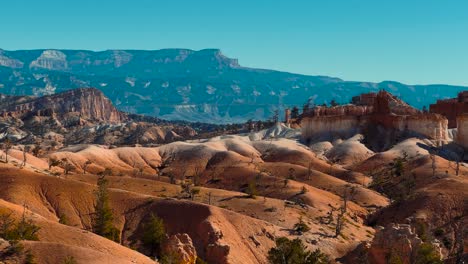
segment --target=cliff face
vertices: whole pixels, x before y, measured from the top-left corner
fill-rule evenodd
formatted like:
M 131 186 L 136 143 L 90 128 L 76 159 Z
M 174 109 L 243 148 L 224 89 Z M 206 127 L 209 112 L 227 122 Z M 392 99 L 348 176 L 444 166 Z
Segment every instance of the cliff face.
M 450 99 L 446 100 L 438 100 L 436 104 L 431 104 L 430 107 L 430 112 L 440 114 L 444 116 L 448 119 L 448 128 L 456 128 L 457 126 L 457 116 L 461 115 L 465 113 L 468 113 L 468 103 L 462 102 L 460 102 L 456 99 Z
M 312 109 L 310 111 L 307 115 L 308 116 L 342 116 L 346 115 L 351 116 L 359 116 L 369 114 L 373 113 L 372 112 L 372 106 L 366 106 L 346 105 L 342 105 L 344 106 L 327 107 L 319 106 Z
M 457 126 L 457 135 L 455 140 L 457 143 L 465 148 L 468 148 L 468 115 L 464 114 L 466 115 L 461 115 L 456 118 Z
M 99 90 L 92 88 L 82 88 L 53 95 L 41 97 L 12 96 L 0 95 L 0 141 L 7 137 L 13 141 L 20 141 L 29 143 L 54 141 L 58 144 L 74 144 L 85 143 L 89 144 L 93 143 L 109 145 L 154 144 L 165 143 L 194 137 L 198 133 L 188 125 L 179 125 L 175 123 L 158 123 L 155 117 L 146 122 L 141 122 L 116 109 L 108 98 Z
M 365 121 L 360 119 L 355 116 L 335 116 L 333 117 L 312 117 L 303 119 L 301 124 L 302 138 L 304 141 L 309 142 L 317 140 L 332 140 L 336 138 L 347 138 L 352 136 L 360 132 L 360 129 Z
M 65 114 L 72 113 L 78 113 L 81 118 L 84 119 L 108 122 L 113 123 L 119 123 L 127 119 L 126 115 L 116 109 L 108 98 L 106 98 L 102 92 L 93 88 L 83 88 L 81 89 L 71 90 L 63 93 L 32 99 L 28 101 L 12 105 L 0 105 L 0 109 L 4 112 L 9 112 L 13 115 L 20 117 L 25 114 L 36 113 L 37 115 L 48 116 L 54 115 L 62 118 Z
M 447 119 L 440 115 L 436 114 L 425 114 L 414 108 L 387 92 L 381 91 L 374 97 L 372 106 L 357 105 L 350 105 L 331 107 L 317 107 L 308 112 L 306 117 L 303 118 L 301 125 L 302 137 L 307 143 L 319 139 L 324 139 L 331 140 L 337 137 L 343 138 L 347 138 L 359 133 L 365 133 L 367 130 L 367 136 L 374 138 L 385 137 L 391 134 L 408 135 L 420 135 L 433 140 L 443 141 L 448 140 L 448 136 Z
M 413 230 L 410 225 L 402 225 L 394 224 L 385 228 L 381 228 L 377 231 L 368 251 L 368 259 L 370 263 L 383 264 L 388 263 L 388 259 L 399 259 L 401 263 L 412 263 L 417 253 L 423 242 Z M 434 247 L 440 259 L 442 257 L 441 250 L 438 244 L 433 244 Z

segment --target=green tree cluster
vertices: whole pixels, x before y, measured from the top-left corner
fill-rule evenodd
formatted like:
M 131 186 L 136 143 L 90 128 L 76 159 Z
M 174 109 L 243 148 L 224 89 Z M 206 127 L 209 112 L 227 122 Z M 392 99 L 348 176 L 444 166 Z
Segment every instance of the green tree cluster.
M 279 237 L 281 238 L 276 239 L 276 247 L 271 249 L 268 253 L 268 260 L 270 264 L 326 264 L 331 263 L 328 256 L 322 252 L 318 249 L 312 252 L 307 250 L 303 242 L 299 239 L 290 240 L 284 237 Z

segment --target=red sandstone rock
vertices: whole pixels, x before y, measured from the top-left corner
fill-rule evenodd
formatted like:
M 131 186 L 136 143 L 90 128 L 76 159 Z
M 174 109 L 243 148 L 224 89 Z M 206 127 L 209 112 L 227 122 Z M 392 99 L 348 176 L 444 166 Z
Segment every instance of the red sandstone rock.
M 382 91 L 377 94 L 373 100 L 374 103 L 372 107 L 368 106 L 347 105 L 331 107 L 317 107 L 313 109 L 303 119 L 301 124 L 302 130 L 302 138 L 306 141 L 312 140 L 326 136 L 333 138 L 338 137 L 345 138 L 361 132 L 371 126 L 380 126 L 386 129 L 401 132 L 408 132 L 422 135 L 430 139 L 444 141 L 448 139 L 447 121 L 442 115 L 422 113 L 389 93 Z
M 435 113 L 440 114 L 444 116 L 448 119 L 448 128 L 453 128 L 457 127 L 457 120 L 456 122 L 457 117 L 465 113 L 468 113 L 468 104 L 463 97 L 466 92 L 459 94 L 459 98 L 450 99 L 444 100 L 438 100 L 435 104 L 431 104 L 429 109 L 431 113 Z
M 188 234 L 182 233 L 184 234 L 180 234 L 172 235 L 162 247 L 162 250 L 165 255 L 169 255 L 176 259 L 177 263 L 182 264 L 195 264 L 197 259 L 197 253 L 192 241 L 192 240 Z
M 368 259 L 370 263 L 380 264 L 384 264 L 388 263 L 388 259 L 392 256 L 401 260 L 401 263 L 407 264 L 412 263 L 412 261 L 416 255 L 419 248 L 423 243 L 416 233 L 414 233 L 410 225 L 403 225 L 393 224 L 385 228 L 382 228 L 377 231 L 368 251 Z M 439 253 L 439 256 L 442 257 L 440 253 L 440 247 L 435 243 L 434 246 Z

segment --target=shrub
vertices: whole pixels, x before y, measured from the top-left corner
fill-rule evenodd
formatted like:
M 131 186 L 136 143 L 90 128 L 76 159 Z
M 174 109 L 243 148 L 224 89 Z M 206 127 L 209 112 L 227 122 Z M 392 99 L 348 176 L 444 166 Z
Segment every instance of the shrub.
M 246 192 L 250 198 L 255 198 L 257 194 L 256 183 L 253 179 L 252 181 L 250 181 L 247 187 Z
M 24 246 L 20 243 L 17 241 L 10 241 L 10 245 L 3 254 L 5 256 L 11 256 L 21 254 L 24 250 Z
M 29 219 L 27 219 L 24 212 L 21 219 L 17 224 L 14 219 L 11 212 L 3 209 L 0 213 L 0 237 L 1 237 L 9 241 L 28 240 L 38 240 L 37 232 L 41 229 L 36 225 Z
M 439 254 L 436 251 L 432 244 L 428 243 L 424 243 L 422 244 L 421 244 L 417 252 L 417 255 L 414 263 L 417 264 L 442 264 L 443 262 L 440 258 Z
M 37 233 L 40 229 L 40 227 L 34 224 L 31 220 L 27 219 L 23 216 L 20 222 L 19 222 L 14 230 L 12 230 L 10 240 L 38 240 L 38 236 Z
M 26 253 L 25 259 L 24 263 L 27 264 L 36 264 L 37 262 L 35 257 L 32 253 L 32 252 L 28 250 Z
M 69 225 L 69 221 L 67 216 L 65 214 L 61 213 L 59 216 L 59 223 L 65 225 Z
M 196 262 L 195 264 L 209 264 L 207 262 L 203 260 L 199 257 L 197 257 Z
M 276 212 L 277 210 L 277 208 L 275 207 L 271 207 L 267 208 L 263 211 L 268 212 Z
M 294 225 L 294 230 L 299 233 L 301 233 L 301 234 L 310 230 L 310 228 L 303 220 L 301 216 L 299 219 L 299 222 Z
M 61 262 L 64 264 L 76 264 L 78 263 L 74 257 L 72 256 L 68 256 Z
M 328 256 L 323 253 L 318 249 L 313 252 L 307 251 L 302 241 L 299 239 L 290 240 L 284 237 L 279 237 L 281 238 L 276 239 L 276 247 L 269 250 L 268 255 L 268 260 L 270 264 L 282 264 L 286 263 L 291 264 L 323 264 L 330 263 Z

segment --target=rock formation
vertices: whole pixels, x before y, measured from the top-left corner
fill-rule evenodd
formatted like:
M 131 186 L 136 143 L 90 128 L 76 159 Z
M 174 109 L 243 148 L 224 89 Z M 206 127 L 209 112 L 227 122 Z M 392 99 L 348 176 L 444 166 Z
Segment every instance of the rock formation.
M 381 264 L 389 263 L 389 259 L 397 259 L 401 261 L 398 263 L 414 263 L 418 250 L 423 243 L 424 243 L 412 229 L 410 225 L 400 224 L 393 224 L 385 228 L 378 229 L 372 242 L 368 250 L 368 259 L 370 263 Z M 442 258 L 441 249 L 437 244 L 432 244 Z
M 118 123 L 127 120 L 126 115 L 115 108 L 110 100 L 99 90 L 92 88 L 83 88 L 68 91 L 63 93 L 31 99 L 15 104 L 0 104 L 0 111 L 4 112 L 17 117 L 22 117 L 25 115 L 30 115 L 31 112 L 41 116 L 63 115 L 67 113 L 77 113 L 81 118 L 112 123 Z
M 329 107 L 318 106 L 304 114 L 301 125 L 302 135 L 302 139 L 306 142 L 316 141 L 322 139 L 348 138 L 358 133 L 362 133 L 372 131 L 377 131 L 380 126 L 385 133 L 393 131 L 398 134 L 419 135 L 426 137 L 433 140 L 444 141 L 448 139 L 447 128 L 447 121 L 442 115 L 422 113 L 389 93 L 382 91 L 377 94 L 367 94 L 361 98 L 356 98 L 352 101 L 357 105 L 348 105 Z M 372 134 L 372 138 L 378 135 Z
M 24 144 L 49 143 L 59 148 L 63 144 L 93 143 L 111 145 L 156 144 L 170 142 L 183 139 L 189 139 L 197 135 L 196 131 L 187 124 L 170 123 L 156 118 L 146 118 L 135 115 L 131 115 L 118 111 L 107 97 L 99 90 L 92 88 L 80 88 L 82 89 L 70 90 L 63 93 L 38 97 L 0 95 L 0 141 L 7 138 L 14 142 L 20 141 Z
M 197 253 L 192 241 L 192 240 L 188 234 L 182 233 L 184 234 L 177 234 L 170 236 L 162 246 L 162 250 L 163 254 L 169 255 L 175 259 L 179 264 L 195 264 L 197 259 Z
M 468 148 L 468 115 L 466 114 L 462 115 L 457 116 L 456 120 L 457 124 L 457 133 L 455 141 L 457 143 L 465 148 Z
M 441 100 L 437 100 L 436 104 L 431 104 L 429 109 L 431 113 L 436 113 L 445 116 L 448 120 L 448 128 L 457 128 L 457 117 L 465 113 L 468 113 L 468 91 L 463 92 L 459 93 L 457 98 Z

